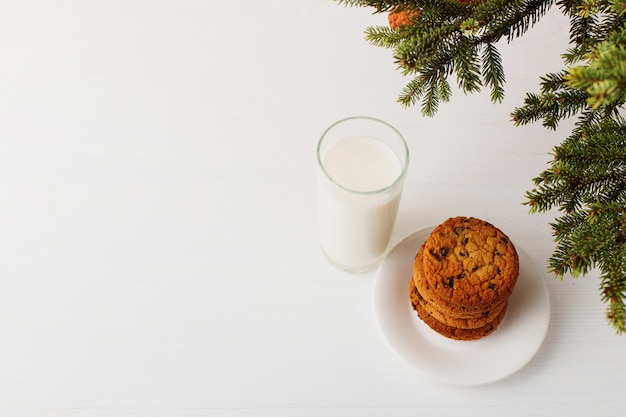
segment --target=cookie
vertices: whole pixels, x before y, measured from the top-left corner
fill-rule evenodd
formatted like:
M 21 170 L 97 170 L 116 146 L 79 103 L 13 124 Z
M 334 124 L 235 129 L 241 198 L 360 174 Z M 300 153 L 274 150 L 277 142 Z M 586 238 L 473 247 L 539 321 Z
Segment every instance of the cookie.
M 477 340 L 492 334 L 496 330 L 503 320 L 505 316 L 507 308 L 503 308 L 493 320 L 481 327 L 473 329 L 463 329 L 450 326 L 437 320 L 425 310 L 419 300 L 418 293 L 411 292 L 411 301 L 413 308 L 417 313 L 418 317 L 430 328 L 441 335 L 448 338 L 462 341 Z
M 467 317 L 459 317 L 449 313 L 440 311 L 437 305 L 429 302 L 423 298 L 415 286 L 414 281 L 411 279 L 410 290 L 412 303 L 419 302 L 425 311 L 435 319 L 442 323 L 455 328 L 464 329 L 476 329 L 484 326 L 490 323 L 498 316 L 502 309 L 507 307 L 508 300 L 496 306 L 486 310 L 475 317 L 465 318 Z
M 424 294 L 424 286 L 427 282 L 424 278 L 423 263 L 424 243 L 420 248 L 414 262 L 413 269 L 413 274 L 412 278 L 417 288 L 420 292 L 420 296 L 425 300 L 424 307 L 430 310 L 427 306 L 433 306 L 432 309 L 436 308 L 437 312 L 449 317 L 465 320 L 479 320 L 491 312 L 497 313 L 507 300 L 497 304 L 484 306 L 483 310 L 469 310 L 464 306 L 455 304 L 446 300 L 441 300 L 437 299 L 430 294 Z
M 441 306 L 440 310 L 449 309 L 458 314 L 479 314 L 506 301 L 512 292 L 519 274 L 519 262 L 517 253 L 509 238 L 499 229 L 489 223 L 479 219 L 469 217 L 456 217 L 448 219 L 433 230 L 420 250 L 422 254 L 416 258 L 414 267 L 418 272 L 414 279 L 421 295 L 427 300 Z

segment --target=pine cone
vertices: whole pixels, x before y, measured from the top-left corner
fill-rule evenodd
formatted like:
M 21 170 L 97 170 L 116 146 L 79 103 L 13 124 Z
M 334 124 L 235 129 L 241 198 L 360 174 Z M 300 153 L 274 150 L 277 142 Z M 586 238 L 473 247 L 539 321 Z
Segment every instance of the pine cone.
M 389 25 L 391 29 L 395 30 L 402 26 L 411 25 L 413 21 L 419 14 L 419 10 L 407 10 L 397 11 L 394 9 L 389 13 L 388 17 Z

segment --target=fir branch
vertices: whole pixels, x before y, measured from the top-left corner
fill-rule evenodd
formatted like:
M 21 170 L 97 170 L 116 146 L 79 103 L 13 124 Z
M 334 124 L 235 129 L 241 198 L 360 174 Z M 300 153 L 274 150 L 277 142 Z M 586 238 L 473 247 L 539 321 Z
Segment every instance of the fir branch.
M 478 45 L 470 39 L 463 37 L 459 42 L 456 48 L 455 61 L 456 61 L 455 70 L 459 87 L 466 93 L 478 92 L 482 86 L 480 74 L 480 64 L 478 56 Z
M 480 21 L 485 22 L 486 33 L 484 41 L 489 42 L 495 42 L 505 36 L 508 42 L 510 42 L 515 38 L 520 37 L 544 16 L 554 3 L 552 0 L 517 0 L 511 1 L 505 0 L 501 2 L 483 1 L 476 9 L 476 18 Z
M 436 113 L 440 101 L 438 91 L 438 81 L 436 78 L 432 78 L 424 85 L 426 86 L 425 91 L 424 98 L 422 102 L 422 113 L 427 115 L 431 115 Z
M 470 5 L 444 0 L 423 0 L 414 2 L 404 1 L 364 1 L 340 2 L 373 7 L 378 11 L 419 10 L 419 16 L 410 24 L 393 31 L 390 27 L 371 27 L 366 30 L 366 39 L 373 45 L 394 50 L 394 59 L 404 75 L 419 74 L 403 90 L 398 101 L 404 106 L 412 106 L 422 98 L 422 113 L 431 116 L 436 112 L 438 103 L 450 99 L 439 94 L 447 90 L 434 87 L 438 84 L 435 80 L 455 73 L 460 89 L 467 93 L 479 92 L 484 85 L 490 88 L 492 102 L 499 102 L 503 100 L 505 76 L 500 55 L 495 45 L 503 36 L 510 39 L 523 33 L 545 14 L 552 4 L 553 0 L 489 0 Z M 428 92 L 416 87 L 429 84 Z
M 622 26 L 607 39 L 598 43 L 586 55 L 588 64 L 570 68 L 568 74 L 564 76 L 567 86 L 578 89 L 585 90 L 589 96 L 587 100 L 589 106 L 595 109 L 602 107 L 619 107 L 626 102 L 626 26 Z
M 564 70 L 556 73 L 549 73 L 544 75 L 540 77 L 540 83 L 541 91 L 546 93 L 549 92 L 556 92 L 565 89 L 565 83 L 564 76 L 568 73 Z
M 452 60 L 450 52 L 458 41 L 459 34 L 452 28 L 448 26 L 438 28 L 422 28 L 418 26 L 410 31 L 415 32 L 411 36 L 407 36 L 406 32 L 400 31 L 402 37 L 399 42 L 394 45 L 395 49 L 394 57 L 398 65 L 405 75 L 428 71 L 432 68 L 437 68 L 443 70 L 451 67 L 450 62 Z
M 482 73 L 484 81 L 491 89 L 491 102 L 501 102 L 504 97 L 504 90 L 503 86 L 505 82 L 505 77 L 500 54 L 494 45 L 490 43 L 486 43 L 482 55 L 483 68 Z
M 547 128 L 555 130 L 563 119 L 577 118 L 571 134 L 553 149 L 553 158 L 548 167 L 533 180 L 534 187 L 525 194 L 530 213 L 558 210 L 559 216 L 551 223 L 556 247 L 549 261 L 550 270 L 560 278 L 568 273 L 575 277 L 586 274 L 596 267 L 600 270 L 601 300 L 607 304 L 606 320 L 620 333 L 626 333 L 626 122 L 622 115 L 626 104 L 626 0 L 477 0 L 468 2 L 457 0 L 338 0 L 343 4 L 373 8 L 375 13 L 409 11 L 412 17 L 408 23 L 393 30 L 389 27 L 369 28 L 365 35 L 370 44 L 391 49 L 396 63 L 404 75 L 414 75 L 397 99 L 405 107 L 421 104 L 422 114 L 433 116 L 441 103 L 450 100 L 451 91 L 448 79 L 454 75 L 461 90 L 469 94 L 487 86 L 491 91 L 491 101 L 496 102 L 503 100 L 505 77 L 497 43 L 504 39 L 508 42 L 523 35 L 555 4 L 570 21 L 570 48 L 563 54 L 564 70 L 542 76 L 539 93 L 528 93 L 521 107 L 514 109 L 511 115 L 516 126 L 539 121 Z
M 576 278 L 589 272 L 595 266 L 591 259 L 594 251 L 592 240 L 597 240 L 598 235 L 594 233 L 590 233 L 591 227 L 586 213 L 575 212 L 556 219 L 551 225 L 553 229 L 557 246 L 553 254 L 549 260 L 549 270 L 561 278 L 568 273 Z
M 602 297 L 602 301 L 608 305 L 606 312 L 606 318 L 611 323 L 618 333 L 622 334 L 626 333 L 626 307 L 624 300 L 626 297 L 626 274 L 626 256 L 622 252 L 615 254 L 609 254 L 612 258 L 607 257 L 607 262 L 599 267 L 604 271 L 600 277 L 601 282 L 600 287 Z
M 386 26 L 371 26 L 365 29 L 365 37 L 367 41 L 371 44 L 375 46 L 390 49 L 398 45 L 404 40 L 404 36 L 397 31 L 393 30 Z
M 545 211 L 557 206 L 566 213 L 576 212 L 586 206 L 600 203 L 623 202 L 626 207 L 626 185 L 624 181 L 626 174 L 626 126 L 613 119 L 604 119 L 598 124 L 594 124 L 575 129 L 571 136 L 553 149 L 554 157 L 550 169 L 546 170 L 538 177 L 534 179 L 535 189 L 526 194 L 532 212 Z
M 602 299 L 607 305 L 607 319 L 619 334 L 626 332 L 626 309 L 624 303 L 626 296 L 626 181 L 626 124 L 624 119 L 615 115 L 610 118 L 587 118 L 588 124 L 577 127 L 572 135 L 555 148 L 551 167 L 534 180 L 536 186 L 534 190 L 527 192 L 528 204 L 533 212 L 547 211 L 557 206 L 564 214 L 551 224 L 557 245 L 549 261 L 550 270 L 560 277 L 567 273 L 575 277 L 589 273 L 594 267 L 601 270 L 601 283 Z
M 449 100 L 451 91 L 447 78 L 454 70 L 453 61 L 451 57 L 452 51 L 445 49 L 445 45 L 440 44 L 439 49 L 427 58 L 427 62 L 423 63 L 419 70 L 419 75 L 407 84 L 397 100 L 405 107 L 409 107 L 414 105 L 418 102 L 420 98 L 425 97 L 422 106 L 422 114 L 433 117 L 438 107 L 439 102 Z M 425 94 L 428 90 L 429 94 Z
M 358 7 L 373 7 L 379 12 L 389 11 L 390 10 L 397 6 L 397 3 L 409 3 L 406 2 L 380 1 L 376 0 L 335 0 L 338 4 L 342 4 L 347 6 Z
M 524 106 L 520 108 L 516 108 L 512 113 L 512 119 L 517 126 L 522 125 L 541 120 L 544 127 L 555 130 L 561 120 L 579 115 L 587 108 L 588 94 L 580 90 L 567 87 L 565 77 L 567 72 L 563 71 L 558 73 L 549 73 L 541 78 L 541 94 L 528 93 L 524 102 Z
M 424 94 L 427 88 L 428 88 L 428 84 L 433 82 L 431 77 L 427 74 L 421 74 L 420 76 L 415 78 L 408 83 L 404 88 L 401 95 L 399 96 L 398 101 L 405 107 L 413 106 Z
M 446 77 L 436 70 L 426 73 L 424 73 L 417 77 L 407 84 L 398 100 L 403 106 L 408 107 L 413 105 L 423 97 L 422 106 L 422 114 L 429 116 L 434 115 L 438 109 L 439 103 L 448 101 L 451 94 L 451 89 Z
M 557 247 L 549 261 L 550 269 L 560 278 L 569 273 L 575 278 L 588 273 L 597 266 L 601 271 L 600 280 L 601 300 L 607 304 L 606 317 L 617 333 L 626 333 L 626 308 L 624 301 L 626 294 L 626 230 L 624 206 L 614 203 L 591 208 L 588 212 L 575 213 L 558 218 L 552 225 L 556 237 Z
M 542 120 L 542 125 L 547 128 L 553 130 L 557 128 L 560 121 L 566 118 L 574 117 L 584 110 L 586 106 L 587 94 L 580 91 L 561 91 L 557 92 L 547 92 L 540 95 L 532 93 L 528 93 L 524 101 L 524 106 L 520 108 L 516 108 L 512 113 L 512 119 L 515 125 L 518 126 L 527 124 Z
M 563 56 L 565 65 L 573 65 L 583 60 L 590 47 L 591 44 L 596 43 L 592 34 L 595 23 L 595 18 L 582 17 L 576 14 L 571 15 L 570 44 L 573 45 Z

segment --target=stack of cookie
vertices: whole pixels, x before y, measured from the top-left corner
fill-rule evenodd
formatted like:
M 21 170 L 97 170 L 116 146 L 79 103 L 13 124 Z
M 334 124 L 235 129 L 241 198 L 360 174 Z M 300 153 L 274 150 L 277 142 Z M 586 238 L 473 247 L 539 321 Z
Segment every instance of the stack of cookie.
M 411 302 L 419 317 L 432 329 L 446 337 L 459 340 L 475 340 L 491 334 L 503 320 L 507 309 L 508 301 L 518 277 L 519 271 L 519 261 L 515 247 L 503 232 L 489 223 L 479 219 L 464 217 L 455 217 L 447 220 L 434 229 L 419 250 L 415 259 L 410 287 Z

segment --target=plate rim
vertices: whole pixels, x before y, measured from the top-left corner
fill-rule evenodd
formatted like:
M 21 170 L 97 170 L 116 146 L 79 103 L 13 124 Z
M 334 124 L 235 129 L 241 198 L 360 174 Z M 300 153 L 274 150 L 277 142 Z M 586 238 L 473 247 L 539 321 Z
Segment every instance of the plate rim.
M 544 277 L 535 263 L 517 242 L 514 242 L 517 252 L 524 261 L 525 274 L 531 275 L 533 279 L 528 279 L 529 283 L 540 296 L 540 301 L 545 312 L 541 317 L 542 327 L 534 334 L 535 338 L 526 350 L 523 358 L 516 362 L 518 366 L 505 367 L 501 373 L 487 378 L 453 378 L 428 371 L 413 359 L 414 355 L 409 355 L 405 353 L 407 346 L 398 346 L 398 341 L 393 338 L 384 323 L 383 315 L 380 310 L 381 304 L 379 299 L 382 293 L 381 288 L 387 278 L 383 276 L 390 262 L 394 262 L 400 251 L 408 244 L 414 240 L 420 245 L 436 226 L 428 226 L 415 231 L 397 242 L 389 251 L 376 272 L 374 282 L 372 299 L 376 324 L 387 343 L 394 352 L 429 379 L 454 385 L 483 385 L 495 382 L 511 376 L 526 366 L 538 352 L 545 340 L 550 322 L 551 309 L 549 293 Z M 408 293 L 408 278 L 406 284 L 407 303 L 396 309 L 406 309 L 407 304 L 412 315 L 411 320 L 415 320 L 427 332 L 433 333 L 431 337 L 445 339 L 445 343 L 452 345 L 458 345 L 460 349 L 477 342 L 489 345 L 490 341 L 489 336 L 477 341 L 459 341 L 446 338 L 436 333 L 417 318 L 415 311 L 411 308 Z M 419 329 L 415 329 L 415 333 L 420 333 Z M 423 341 L 424 337 L 419 340 Z

